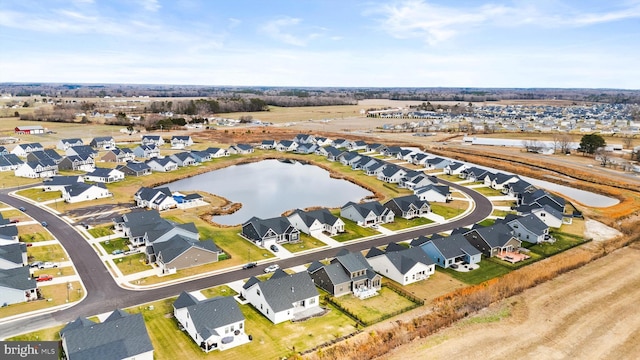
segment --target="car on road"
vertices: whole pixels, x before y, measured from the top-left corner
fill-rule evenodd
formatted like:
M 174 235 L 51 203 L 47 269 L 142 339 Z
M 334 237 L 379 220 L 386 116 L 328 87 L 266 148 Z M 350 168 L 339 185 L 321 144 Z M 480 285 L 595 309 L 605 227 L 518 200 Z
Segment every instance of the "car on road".
M 271 245 L 270 248 L 273 252 L 277 252 L 279 251 L 278 247 L 274 244 L 275 245 Z
M 10 223 L 18 223 L 21 221 L 18 219 L 12 219 L 11 218 Z
M 257 266 L 257 263 L 253 262 L 251 262 L 246 264 L 241 268 L 245 269 L 249 269 L 253 268 Z
M 124 252 L 124 251 L 120 249 L 117 249 L 112 251 L 112 255 L 116 255 L 123 254 Z
M 44 227 L 47 227 L 48 225 L 49 224 L 45 221 L 44 221 L 40 224 Z
M 30 269 L 31 268 L 39 268 L 40 265 L 44 263 L 40 261 L 36 261 L 29 264 Z
M 19 207 L 19 210 L 23 212 L 26 212 L 26 209 L 23 207 Z
M 49 281 L 53 280 L 53 276 L 45 274 L 41 274 L 43 275 L 39 275 L 36 279 L 37 282 L 48 281 Z
M 269 273 L 274 272 L 280 268 L 278 264 L 272 264 L 265 268 L 264 271 L 265 273 Z
M 55 263 L 51 262 L 43 262 L 45 263 L 40 263 L 38 266 L 39 269 L 56 268 L 59 266 Z

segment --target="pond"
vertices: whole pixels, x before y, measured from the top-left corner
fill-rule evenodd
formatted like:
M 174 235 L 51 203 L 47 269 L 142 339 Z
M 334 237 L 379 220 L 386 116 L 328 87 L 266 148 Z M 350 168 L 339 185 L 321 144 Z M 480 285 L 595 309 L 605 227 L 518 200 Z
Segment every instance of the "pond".
M 284 212 L 288 210 L 318 206 L 330 208 L 339 207 L 350 201 L 358 202 L 373 193 L 357 185 L 345 180 L 331 178 L 329 172 L 319 167 L 311 165 L 305 165 L 298 162 L 284 162 L 277 160 L 265 160 L 258 162 L 233 166 L 199 175 L 164 185 L 169 187 L 173 191 L 204 191 L 224 197 L 233 202 L 241 203 L 243 208 L 232 214 L 212 217 L 214 222 L 225 225 L 235 225 L 244 223 L 252 217 L 269 218 L 280 216 Z

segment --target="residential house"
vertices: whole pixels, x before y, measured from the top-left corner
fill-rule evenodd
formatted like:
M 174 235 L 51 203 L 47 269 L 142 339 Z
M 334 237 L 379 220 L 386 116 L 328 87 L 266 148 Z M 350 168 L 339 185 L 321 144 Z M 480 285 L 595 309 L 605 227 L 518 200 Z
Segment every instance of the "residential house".
M 10 220 L 6 219 L 0 219 L 0 246 L 15 244 L 19 243 L 18 232 L 17 227 L 14 225 L 9 223 Z
M 350 142 L 348 140 L 342 139 L 335 139 L 337 140 L 333 140 L 332 145 L 333 147 L 338 148 L 347 148 Z
M 43 183 L 42 186 L 44 191 L 62 191 L 65 186 L 70 185 L 81 182 L 84 182 L 84 178 L 81 176 L 58 176 L 60 175 L 47 178 L 43 179 Z
M 173 313 L 174 317 L 181 327 L 205 353 L 215 350 L 223 351 L 250 342 L 249 337 L 245 332 L 245 318 L 238 305 L 237 301 L 232 297 L 217 297 L 201 300 L 188 293 L 183 291 L 173 304 Z
M 265 219 L 261 219 L 257 217 L 253 217 L 242 225 L 242 236 L 260 246 L 267 248 L 274 244 L 285 243 L 294 243 L 300 241 L 300 231 L 284 216 Z
M 530 209 L 530 213 L 536 216 L 548 226 L 552 228 L 560 228 L 563 222 L 563 213 L 559 211 L 555 208 L 549 205 L 544 205 L 544 206 Z M 520 216 L 524 214 L 519 213 Z
M 340 156 L 344 153 L 344 151 L 339 149 L 332 146 L 329 146 L 322 148 L 324 150 L 321 152 L 326 153 L 327 161 L 339 161 Z
M 405 176 L 401 178 L 398 184 L 399 187 L 406 188 L 412 190 L 416 188 L 439 183 L 437 177 L 428 175 L 423 172 L 417 171 L 408 171 Z
M 290 152 L 294 151 L 298 148 L 299 144 L 297 142 L 289 140 L 281 140 L 276 144 L 275 149 L 276 150 L 282 152 Z
M 487 185 L 496 190 L 502 191 L 505 185 L 509 183 L 514 183 L 520 181 L 520 179 L 517 175 L 501 173 L 497 173 L 492 177 L 488 177 L 491 179 L 491 183 Z
M 123 172 L 127 176 L 139 176 L 150 175 L 152 172 L 151 168 L 147 164 L 143 162 L 134 162 L 130 161 L 125 164 L 117 166 L 116 169 Z
M 380 180 L 389 183 L 399 183 L 402 178 L 407 174 L 407 170 L 397 165 L 390 164 L 384 168 L 376 177 Z
M 52 161 L 58 165 L 62 159 L 62 156 L 52 149 L 46 149 L 42 151 L 34 151 L 27 154 L 26 159 L 28 161 Z
M 264 150 L 268 150 L 275 149 L 277 142 L 274 140 L 263 140 L 260 145 L 259 147 Z
M 547 205 L 562 213 L 564 212 L 566 201 L 561 197 L 551 194 L 545 190 L 539 189 L 532 192 L 526 192 L 518 198 L 518 205 L 536 205 L 540 207 Z
M 10 154 L 9 150 L 4 146 L 0 146 L 0 155 L 3 156 L 9 154 Z
M 202 240 L 200 241 L 191 237 L 179 235 L 175 235 L 163 241 L 156 240 L 146 247 L 146 254 L 149 262 L 154 263 L 159 267 L 164 274 L 172 274 L 179 270 L 191 267 L 217 262 L 223 253 L 215 244 L 212 239 Z
M 84 155 L 85 157 L 74 155 L 66 156 L 62 159 L 58 165 L 58 169 L 61 170 L 84 171 L 89 172 L 95 170 L 95 161 L 93 157 Z
M 119 217 L 113 219 L 115 229 L 123 231 L 124 235 L 134 247 L 138 247 L 152 244 L 157 241 L 165 241 L 177 235 L 199 240 L 199 233 L 194 223 L 177 224 L 162 218 L 157 210 L 146 210 L 127 213 Z
M 124 180 L 125 176 L 124 172 L 116 169 L 104 168 L 95 168 L 93 171 L 84 175 L 84 181 L 103 183 L 110 183 L 119 181 Z
M 472 245 L 468 241 L 463 234 L 457 233 L 446 237 L 442 237 L 438 235 L 433 235 L 431 239 L 421 237 L 412 241 L 411 246 L 419 246 L 439 266 L 445 268 L 449 268 L 452 264 L 465 262 L 469 264 L 475 264 L 480 262 L 482 253 Z
M 318 210 L 308 211 L 297 209 L 287 217 L 292 225 L 302 232 L 312 236 L 316 233 L 325 233 L 330 236 L 334 236 L 345 231 L 344 227 L 345 225 L 343 221 L 339 218 L 330 213 L 327 209 L 323 208 Z
M 463 179 L 465 179 L 472 182 L 483 181 L 487 174 L 491 173 L 490 172 L 484 169 L 483 169 L 476 167 L 470 167 L 460 172 L 459 177 Z
M 465 164 L 460 162 L 456 162 L 454 161 L 445 166 L 443 170 L 445 174 L 450 175 L 459 175 L 466 169 L 469 167 Z
M 146 164 L 150 167 L 152 171 L 163 172 L 168 172 L 173 171 L 178 169 L 178 164 L 169 157 L 162 158 L 153 158 L 146 161 Z
M 415 195 L 407 195 L 404 196 L 393 198 L 386 202 L 384 206 L 392 211 L 395 215 L 395 217 L 401 217 L 407 219 L 415 218 L 428 213 L 430 210 L 429 202 L 419 199 L 419 197 Z
M 231 154 L 249 154 L 254 152 L 254 149 L 252 145 L 248 144 L 235 144 L 237 145 L 233 145 L 228 148 L 228 152 Z
M 102 183 L 90 184 L 82 182 L 78 182 L 74 184 L 64 186 L 62 190 L 62 197 L 66 203 L 74 203 L 104 198 L 110 197 L 114 195 L 106 189 L 106 186 Z
M 193 150 L 188 153 L 194 158 L 196 164 L 197 163 L 201 163 L 212 160 L 212 156 L 209 152 L 205 151 L 195 151 Z
M 315 144 L 319 146 L 319 147 L 328 146 L 332 144 L 333 143 L 331 139 L 324 137 L 315 137 Z
M 102 156 L 101 161 L 108 162 L 125 163 L 130 161 L 134 161 L 136 156 L 132 150 L 128 148 L 122 148 L 122 149 L 113 147 L 106 154 Z
M 62 139 L 57 143 L 56 148 L 60 150 L 66 150 L 70 147 L 84 145 L 82 139 L 78 138 L 71 138 L 67 139 Z
M 17 167 L 15 171 L 14 170 L 14 175 L 19 177 L 36 178 L 40 178 L 51 177 L 57 175 L 58 170 L 58 166 L 55 162 L 51 161 L 38 161 L 36 162 L 26 162 Z
M 378 177 L 384 171 L 387 166 L 389 166 L 385 161 L 381 160 L 378 161 L 378 162 L 367 166 L 363 169 L 366 175 L 370 176 L 374 176 Z
M 536 190 L 535 186 L 524 180 L 520 179 L 515 182 L 509 182 L 503 185 L 502 193 L 509 196 L 513 197 L 518 198 L 526 193 L 530 193 Z
M 209 204 L 203 199 L 205 198 L 201 195 L 196 193 L 186 194 L 182 194 L 178 192 L 174 192 L 173 197 L 177 204 L 178 208 L 182 208 L 182 209 L 199 206 L 205 205 Z
M 173 149 L 184 149 L 184 148 L 192 146 L 194 142 L 193 141 L 191 137 L 187 135 L 186 136 L 174 135 L 171 139 L 170 141 L 172 150 Z
M 323 313 L 323 309 L 319 305 L 319 294 L 309 274 L 305 271 L 292 274 L 288 274 L 279 268 L 268 280 L 261 281 L 255 277 L 251 277 L 244 285 L 241 291 L 241 296 L 249 301 L 253 307 L 275 324 L 281 323 L 287 321 L 301 319 L 316 315 Z
M 214 147 L 210 147 L 203 151 L 205 151 L 212 155 L 210 156 L 213 158 L 217 158 L 221 157 L 228 156 L 230 155 L 227 149 L 218 148 Z
M 482 227 L 480 226 L 476 227 L 464 234 L 465 238 L 475 247 L 482 252 L 485 257 L 492 257 L 505 252 L 512 252 L 521 247 L 521 240 L 515 237 L 511 228 L 503 223 L 499 222 L 489 226 Z
M 370 249 L 365 258 L 374 270 L 378 273 L 402 285 L 406 285 L 420 281 L 428 278 L 435 273 L 435 263 L 420 247 L 406 248 L 395 243 L 390 243 L 384 251 L 374 247 Z
M 451 192 L 449 186 L 443 185 L 428 185 L 420 187 L 414 188 L 414 194 L 421 200 L 429 202 L 439 202 L 443 203 L 451 201 L 452 197 Z
M 377 201 L 372 201 L 359 204 L 353 202 L 349 202 L 342 207 L 340 211 L 340 216 L 355 222 L 360 226 L 367 227 L 375 226 L 381 224 L 390 223 L 394 221 L 394 213 L 388 208 L 384 206 Z
M 349 150 L 354 151 L 361 150 L 365 150 L 367 146 L 367 144 L 366 142 L 361 140 L 356 140 L 358 141 L 351 141 L 346 144 L 346 146 Z
M 183 167 L 189 166 L 196 165 L 196 161 L 194 157 L 188 152 L 182 152 L 178 153 L 175 153 L 169 156 L 170 159 L 175 162 L 178 166 Z
M 177 202 L 173 197 L 169 188 L 167 187 L 158 188 L 154 189 L 154 188 L 141 187 L 134 195 L 134 200 L 137 206 L 145 208 L 154 209 L 161 211 L 177 207 Z
M 23 164 L 25 162 L 20 159 L 14 154 L 3 154 L 5 155 L 0 155 L 0 171 L 9 171 L 16 170 L 19 166 Z
M 7 306 L 13 304 L 21 303 L 38 299 L 37 284 L 36 279 L 31 277 L 29 267 L 24 266 L 7 269 L 0 268 L 0 307 Z
M 96 137 L 92 139 L 89 145 L 90 146 L 95 149 L 104 150 L 110 150 L 116 148 L 116 144 L 114 138 L 110 136 L 105 136 L 107 137 Z
M 154 350 L 141 313 L 129 314 L 116 308 L 102 323 L 97 323 L 86 318 L 80 317 L 68 324 L 60 330 L 60 336 L 63 351 L 67 360 L 100 359 L 153 360 L 154 356 Z
M 141 139 L 141 145 L 145 145 L 149 146 L 150 145 L 154 145 L 157 147 L 159 147 L 165 144 L 165 143 L 164 139 L 160 136 L 156 135 L 143 135 Z
M 377 143 L 367 144 L 366 151 L 369 152 L 374 152 L 381 153 L 387 148 L 385 145 Z
M 551 237 L 549 233 L 549 226 L 547 225 L 534 214 L 530 214 L 522 216 L 518 216 L 513 214 L 509 214 L 501 221 L 507 224 L 512 229 L 514 234 L 519 240 L 536 244 L 549 241 Z
M 313 135 L 307 134 L 298 134 L 294 137 L 293 141 L 299 144 L 314 144 L 316 143 L 316 139 Z
M 429 155 L 421 152 L 417 152 L 419 153 L 413 153 L 410 159 L 410 162 L 415 165 L 424 165 L 429 158 Z
M 87 145 L 79 145 L 81 146 L 77 146 L 71 147 L 65 150 L 65 155 L 70 156 L 79 156 L 83 158 L 90 157 L 88 156 L 95 158 L 97 155 L 97 151 L 95 150 L 91 147 Z
M 411 162 L 413 158 L 413 157 L 416 153 L 416 151 L 411 149 L 401 149 L 396 155 L 396 160 L 401 160 L 407 162 Z
M 151 144 L 147 145 L 140 145 L 133 149 L 133 154 L 134 152 L 135 157 L 149 159 L 156 158 L 160 156 L 160 150 L 158 146 L 154 144 Z
M 353 166 L 354 162 L 355 163 L 362 158 L 362 156 L 356 152 L 350 151 L 346 151 L 348 152 L 344 152 L 340 155 L 339 156 L 337 160 L 344 165 L 349 166 Z
M 14 149 L 12 149 L 11 154 L 13 154 L 20 157 L 25 157 L 30 153 L 36 151 L 44 151 L 44 147 L 41 144 L 37 143 L 27 143 L 25 144 L 19 144 L 14 147 Z
M 6 245 L 0 245 L 0 269 L 6 270 L 25 266 L 28 264 L 27 251 L 27 245 L 21 242 L 17 242 L 13 241 L 15 242 L 4 244 Z M 17 238 L 17 229 L 15 235 Z
M 314 154 L 318 147 L 316 144 L 301 144 L 296 148 L 295 152 L 301 154 Z
M 398 146 L 388 146 L 390 147 L 383 148 L 381 154 L 386 157 L 389 157 L 396 158 L 398 153 L 402 150 L 402 148 Z
M 350 252 L 346 249 L 342 249 L 328 265 L 324 265 L 317 261 L 312 262 L 307 270 L 316 285 L 334 296 L 340 296 L 351 293 L 356 296 L 362 299 L 376 295 L 381 288 L 381 276 L 375 272 L 371 266 L 360 252 Z
M 426 169 L 431 170 L 439 169 L 443 169 L 452 162 L 450 160 L 438 157 L 433 157 L 435 158 L 429 158 L 425 161 L 424 165 Z

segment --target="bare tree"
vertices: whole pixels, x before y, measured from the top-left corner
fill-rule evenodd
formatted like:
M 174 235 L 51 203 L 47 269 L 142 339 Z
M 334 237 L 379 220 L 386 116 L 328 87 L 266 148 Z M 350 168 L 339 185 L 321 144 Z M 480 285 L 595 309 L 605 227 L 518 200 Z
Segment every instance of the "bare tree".
M 572 139 L 570 135 L 564 134 L 563 134 L 559 136 L 558 141 L 558 146 L 561 152 L 565 154 L 569 153 L 571 149 L 571 143 Z
M 541 151 L 542 147 L 543 147 L 541 142 L 535 139 L 531 139 L 533 140 L 524 140 L 523 142 L 523 146 L 527 151 L 528 152 L 532 152 L 537 153 Z
M 612 164 L 611 153 L 610 151 L 605 150 L 605 148 L 601 147 L 596 150 L 596 160 L 600 161 L 601 167 L 605 167 Z
M 633 143 L 633 136 L 626 136 L 622 138 L 622 142 L 624 146 L 626 149 L 630 149 L 632 147 Z

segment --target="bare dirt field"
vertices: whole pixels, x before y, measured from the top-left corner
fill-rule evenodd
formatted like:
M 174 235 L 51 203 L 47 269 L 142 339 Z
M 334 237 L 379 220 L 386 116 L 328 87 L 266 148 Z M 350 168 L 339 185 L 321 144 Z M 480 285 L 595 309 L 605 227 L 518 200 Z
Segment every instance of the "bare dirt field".
M 452 359 L 506 359 L 637 359 L 640 355 L 640 314 L 637 310 L 637 300 L 640 296 L 640 268 L 636 265 L 640 259 L 640 246 L 634 245 L 614 252 L 583 267 L 496 304 L 476 315 L 436 334 L 400 347 L 389 353 L 380 359 Z

